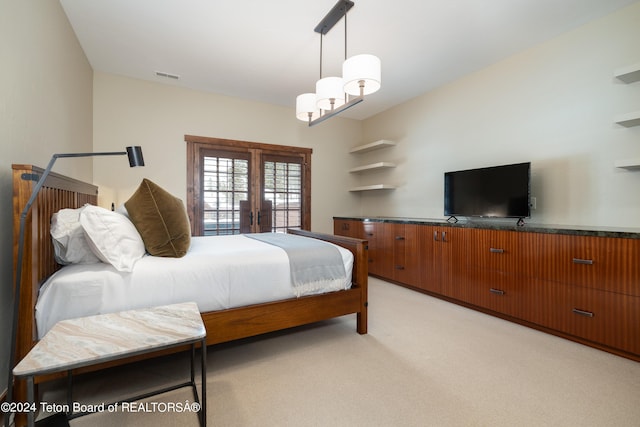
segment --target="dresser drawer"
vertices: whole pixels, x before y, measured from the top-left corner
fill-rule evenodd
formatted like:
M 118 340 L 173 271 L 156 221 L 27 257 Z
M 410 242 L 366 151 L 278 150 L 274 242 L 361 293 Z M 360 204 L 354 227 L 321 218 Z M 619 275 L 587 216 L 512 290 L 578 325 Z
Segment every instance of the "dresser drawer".
M 529 320 L 547 327 L 591 341 L 636 354 L 640 354 L 640 298 L 576 286 L 557 283 L 540 281 L 536 287 L 538 292 L 531 296 L 538 311 L 532 311 L 522 316 Z
M 348 237 L 359 238 L 363 238 L 364 233 L 363 228 L 363 221 L 334 219 L 334 234 Z
M 640 296 L 640 239 L 632 239 L 561 235 L 540 235 L 539 254 L 540 262 L 537 276 L 543 279 L 629 295 Z
M 383 277 L 390 278 L 393 265 L 393 247 L 389 242 L 389 238 L 391 230 L 390 225 L 394 225 L 381 222 L 364 222 L 362 226 L 363 228 L 363 239 L 369 240 L 369 248 L 368 252 L 369 258 L 369 273 Z
M 486 230 L 472 230 L 470 246 L 469 261 L 471 265 L 481 269 L 493 270 L 507 273 L 532 276 L 535 267 L 536 253 L 536 235 L 525 233 L 510 231 Z
M 456 288 L 449 290 L 450 296 L 459 300 L 484 308 L 504 314 L 518 317 L 527 303 L 528 290 L 530 286 L 529 280 L 520 276 L 492 270 L 469 268 L 464 270 L 467 276 L 465 280 L 460 282 Z

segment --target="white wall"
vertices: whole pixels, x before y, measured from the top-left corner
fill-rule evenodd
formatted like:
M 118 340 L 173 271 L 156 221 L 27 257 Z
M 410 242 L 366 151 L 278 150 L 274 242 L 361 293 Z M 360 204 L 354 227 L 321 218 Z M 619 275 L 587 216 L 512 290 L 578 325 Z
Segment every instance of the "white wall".
M 625 128 L 613 123 L 613 118 L 620 114 L 640 110 L 640 83 L 625 84 L 612 77 L 615 69 L 640 62 L 640 2 L 632 6 L 535 47 L 385 112 L 366 121 L 364 127 L 364 140 L 391 139 L 398 143 L 397 147 L 371 153 L 356 160 L 362 163 L 385 160 L 394 161 L 399 165 L 396 169 L 363 177 L 363 184 L 383 180 L 399 185 L 395 191 L 368 192 L 362 196 L 361 215 L 443 218 L 443 173 L 447 171 L 527 161 L 532 161 L 532 195 L 537 198 L 537 206 L 529 222 L 585 225 L 640 227 L 640 172 L 614 168 L 615 159 L 640 158 L 640 127 Z
M 0 69 L 0 201 L 0 302 L 0 395 L 6 387 L 8 366 L 13 284 L 12 244 L 13 213 L 12 208 L 12 163 L 37 165 L 45 167 L 54 153 L 92 151 L 92 70 L 74 34 L 58 1 L 28 1 L 0 0 L 0 50 L 2 59 Z M 82 179 L 92 180 L 92 161 L 88 159 L 59 159 L 54 170 Z
M 313 231 L 332 232 L 332 217 L 340 206 L 351 212 L 358 210 L 359 198 L 345 189 L 352 178 L 348 173 L 348 150 L 354 141 L 359 141 L 362 129 L 361 122 L 342 118 L 335 118 L 311 129 L 304 123 L 295 119 L 294 110 L 220 95 L 190 90 L 175 86 L 138 80 L 110 74 L 94 73 L 94 150 L 99 151 L 119 150 L 128 145 L 142 145 L 146 167 L 129 169 L 127 162 L 115 162 L 109 158 L 96 159 L 94 165 L 94 182 L 104 189 L 100 204 L 107 207 L 113 202 L 119 205 L 125 202 L 135 190 L 143 177 L 149 178 L 184 201 L 186 196 L 186 144 L 183 139 L 185 134 L 312 148 L 312 227 Z

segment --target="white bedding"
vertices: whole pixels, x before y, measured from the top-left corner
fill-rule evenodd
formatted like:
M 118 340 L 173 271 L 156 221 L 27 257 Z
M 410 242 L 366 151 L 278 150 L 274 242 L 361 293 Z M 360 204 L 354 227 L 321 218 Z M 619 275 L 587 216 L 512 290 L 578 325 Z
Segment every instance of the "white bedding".
M 119 272 L 111 265 L 102 263 L 69 265 L 64 267 L 49 278 L 41 287 L 36 307 L 36 320 L 39 339 L 58 321 L 77 317 L 191 301 L 197 302 L 200 313 L 295 297 L 291 279 L 288 257 L 283 249 L 240 235 L 224 236 L 193 237 L 188 253 L 183 258 L 167 258 L 146 256 L 136 262 L 132 272 Z M 345 265 L 346 277 L 328 281 L 321 289 L 309 293 L 322 293 L 350 288 L 353 256 L 350 251 L 335 245 L 340 251 Z

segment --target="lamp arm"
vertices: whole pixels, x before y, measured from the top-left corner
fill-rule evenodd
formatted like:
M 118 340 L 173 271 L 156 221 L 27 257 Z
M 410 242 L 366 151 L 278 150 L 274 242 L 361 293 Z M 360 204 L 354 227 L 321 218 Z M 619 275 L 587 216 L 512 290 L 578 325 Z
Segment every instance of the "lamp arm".
M 121 152 L 103 152 L 81 153 L 72 153 L 58 154 L 54 154 L 53 157 L 57 158 L 80 157 L 104 156 L 113 155 L 127 155 L 127 151 L 123 151 Z
M 21 214 L 21 223 L 26 217 L 40 190 L 58 158 L 83 157 L 103 156 L 114 155 L 127 155 L 126 151 L 122 152 L 107 152 L 85 153 L 72 153 L 54 154 L 35 186 L 30 197 L 25 206 Z M 20 236 L 23 236 L 22 232 Z

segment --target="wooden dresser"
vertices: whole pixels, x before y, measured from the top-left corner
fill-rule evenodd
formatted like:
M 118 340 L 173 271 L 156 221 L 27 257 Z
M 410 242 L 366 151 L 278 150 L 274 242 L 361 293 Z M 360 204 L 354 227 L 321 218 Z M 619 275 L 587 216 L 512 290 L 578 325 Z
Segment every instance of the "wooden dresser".
M 640 229 L 609 229 L 528 224 L 524 226 L 486 221 L 450 223 L 436 220 L 396 218 L 334 217 L 334 234 L 360 238 L 369 240 L 369 271 L 371 275 L 490 314 L 635 360 L 640 362 Z

